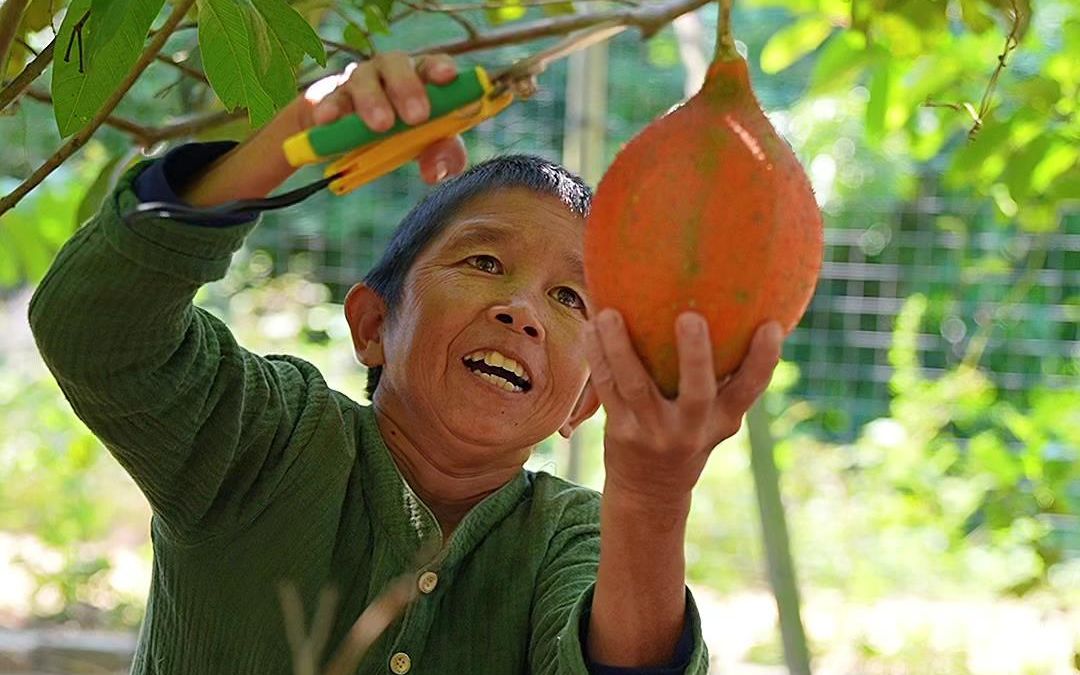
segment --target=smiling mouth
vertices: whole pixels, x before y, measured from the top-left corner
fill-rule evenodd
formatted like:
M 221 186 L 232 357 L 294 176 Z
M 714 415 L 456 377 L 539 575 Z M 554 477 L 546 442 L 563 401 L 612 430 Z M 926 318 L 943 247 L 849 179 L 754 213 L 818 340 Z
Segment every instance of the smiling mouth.
M 525 380 L 509 370 L 480 361 L 473 361 L 463 358 L 462 363 L 477 376 L 495 386 L 513 393 L 526 393 L 531 390 L 532 386 L 531 382 Z

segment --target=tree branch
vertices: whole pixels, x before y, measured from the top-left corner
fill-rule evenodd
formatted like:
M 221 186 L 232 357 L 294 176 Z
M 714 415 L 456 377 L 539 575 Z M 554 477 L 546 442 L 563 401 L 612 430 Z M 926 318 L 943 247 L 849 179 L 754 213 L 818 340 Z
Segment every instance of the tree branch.
M 19 75 L 0 91 L 0 111 L 2 111 L 25 91 L 33 81 L 39 77 L 52 61 L 55 45 L 55 37 L 23 70 Z
M 232 111 L 221 111 L 192 117 L 184 121 L 158 128 L 146 129 L 151 144 L 176 138 L 184 137 L 220 126 L 247 116 L 247 110 L 243 108 L 237 108 Z
M 160 51 L 167 39 L 180 23 L 196 0 L 178 0 L 171 14 L 165 24 L 146 47 L 129 73 L 90 122 L 78 132 L 43 164 L 26 180 L 13 191 L 0 200 L 0 217 L 12 208 L 27 194 L 39 184 L 77 150 L 82 147 L 110 115 L 145 69 Z
M 630 9 L 565 16 L 518 25 L 491 31 L 473 38 L 431 46 L 415 51 L 414 55 L 433 53 L 462 54 L 554 36 L 559 36 L 606 22 L 618 23 L 639 28 L 643 38 L 649 38 L 677 17 L 707 4 L 712 0 L 668 0 L 667 2 L 655 3 Z
M 428 2 L 418 5 L 409 3 L 404 0 L 399 0 L 404 4 L 415 8 L 419 11 L 428 12 L 446 13 L 450 14 L 478 10 L 496 10 L 506 7 L 504 3 L 494 2 L 465 3 L 450 5 L 443 5 L 436 2 Z M 567 0 L 527 0 L 523 2 L 514 4 L 513 7 L 525 9 L 536 7 L 567 4 Z M 639 3 L 631 0 L 576 0 L 576 2 L 600 1 L 611 2 L 632 7 L 640 7 Z

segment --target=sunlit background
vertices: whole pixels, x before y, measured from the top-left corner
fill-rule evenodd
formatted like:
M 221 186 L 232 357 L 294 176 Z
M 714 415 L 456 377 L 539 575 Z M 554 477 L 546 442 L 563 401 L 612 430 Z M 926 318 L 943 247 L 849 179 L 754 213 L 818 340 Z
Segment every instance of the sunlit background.
M 827 245 L 822 275 L 811 308 L 785 346 L 783 360 L 766 397 L 809 649 L 818 673 L 1062 674 L 1080 671 L 1080 167 L 1080 125 L 1075 118 L 1080 77 L 1080 13 L 1070 0 L 1039 0 L 1024 39 L 998 82 L 993 113 L 969 142 L 970 115 L 924 101 L 979 101 L 997 62 L 1008 25 L 967 0 L 948 3 L 944 23 L 921 19 L 917 1 L 878 17 L 871 48 L 856 30 L 839 30 L 851 6 L 838 0 L 767 0 L 737 4 L 734 27 L 762 105 L 805 164 L 825 216 Z M 38 357 L 25 319 L 28 299 L 59 245 L 93 209 L 131 143 L 120 131 L 104 127 L 86 147 L 0 222 L 0 627 L 0 673 L 7 662 L 66 672 L 63 657 L 88 644 L 100 669 L 123 671 L 149 588 L 148 507 L 133 483 L 74 415 Z M 366 372 L 354 359 L 340 302 L 380 253 L 400 218 L 428 190 L 411 166 L 343 198 L 320 193 L 299 206 L 265 216 L 224 279 L 201 290 L 196 302 L 225 320 L 243 345 L 256 353 L 291 353 L 316 363 L 332 386 L 362 401 Z M 539 93 L 465 135 L 471 162 L 507 152 L 529 152 L 566 163 L 594 185 L 623 142 L 697 88 L 713 48 L 716 12 L 710 5 L 643 42 L 633 31 L 557 65 L 541 77 Z M 695 494 L 687 548 L 689 574 L 717 673 L 786 673 L 745 435 L 718 447 Z M 26 99 L 0 122 L 0 193 L 8 193 L 60 144 L 49 105 Z M 601 413 L 566 443 L 557 435 L 538 447 L 528 466 L 599 488 L 603 484 Z M 193 87 L 169 68 L 151 68 L 117 113 L 158 124 L 186 109 Z M 380 49 L 422 46 L 460 35 L 454 24 L 418 19 L 377 40 Z M 44 665 L 34 649 L 58 630 L 87 639 Z M 534 50 L 535 43 L 460 58 L 460 63 L 499 66 Z M 26 39 L 39 49 L 53 37 L 48 28 Z M 319 177 L 312 168 L 298 173 L 285 188 Z M 242 124 L 214 133 L 214 139 L 244 132 Z

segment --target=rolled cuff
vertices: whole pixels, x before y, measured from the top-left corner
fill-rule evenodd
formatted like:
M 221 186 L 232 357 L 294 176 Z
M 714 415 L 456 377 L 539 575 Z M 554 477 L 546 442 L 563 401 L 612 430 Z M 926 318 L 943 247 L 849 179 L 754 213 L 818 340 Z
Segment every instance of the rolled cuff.
M 166 218 L 148 218 L 129 224 L 121 215 L 132 210 L 143 201 L 136 192 L 135 184 L 140 176 L 160 160 L 139 163 L 127 171 L 121 178 L 110 199 L 106 200 L 99 215 L 101 227 L 107 239 L 120 254 L 140 265 L 186 281 L 201 284 L 218 280 L 225 275 L 233 254 L 241 247 L 246 237 L 258 222 L 258 215 L 254 218 L 247 217 L 240 223 L 224 224 L 214 227 L 202 227 Z
M 700 615 L 690 590 L 686 588 L 686 609 L 683 632 L 678 643 L 675 657 L 670 665 L 658 667 L 632 668 L 611 666 L 594 663 L 588 658 L 587 647 L 589 620 L 595 584 L 590 585 L 577 601 L 572 610 L 567 625 L 559 635 L 559 673 L 586 673 L 594 675 L 705 675 L 708 670 L 708 652 L 702 635 Z

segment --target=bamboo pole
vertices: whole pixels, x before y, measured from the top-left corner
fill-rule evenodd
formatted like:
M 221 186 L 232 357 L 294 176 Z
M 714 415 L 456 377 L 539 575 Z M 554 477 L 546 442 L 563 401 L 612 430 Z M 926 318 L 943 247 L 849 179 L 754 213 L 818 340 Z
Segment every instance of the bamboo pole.
M 770 581 L 777 604 L 782 641 L 789 672 L 793 675 L 810 675 L 811 669 L 805 634 L 800 615 L 800 601 L 791 553 L 789 536 L 779 486 L 779 476 L 774 457 L 775 444 L 771 433 L 769 415 L 764 406 L 764 395 L 748 411 L 746 418 L 751 448 L 751 464 L 761 523 Z

